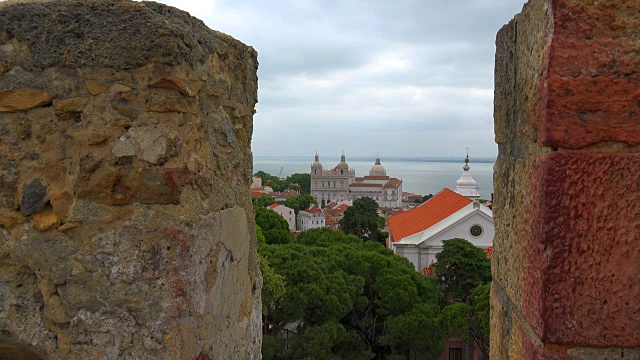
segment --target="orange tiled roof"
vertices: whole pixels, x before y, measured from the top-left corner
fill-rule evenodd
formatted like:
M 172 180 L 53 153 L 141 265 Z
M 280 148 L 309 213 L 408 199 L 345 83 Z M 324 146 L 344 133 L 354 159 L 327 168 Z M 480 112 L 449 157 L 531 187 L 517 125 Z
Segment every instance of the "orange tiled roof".
M 392 236 L 394 242 L 401 240 L 401 239 L 425 230 L 438 223 L 467 205 L 473 201 L 456 193 L 446 188 L 421 205 L 413 209 L 396 215 L 389 218 L 389 223 Z
M 310 209 L 305 210 L 305 212 L 310 213 L 318 213 L 323 211 L 316 205 L 314 205 L 309 208 Z
M 484 249 L 487 254 L 490 260 L 492 257 L 492 249 L 493 251 L 492 247 L 489 247 Z
M 263 193 L 258 191 L 252 191 L 252 197 L 257 198 L 259 198 L 266 194 Z
M 383 186 L 386 188 L 395 188 L 399 187 L 402 182 L 402 181 L 396 178 L 392 178 Z
M 389 180 L 389 176 L 371 176 L 367 175 L 362 178 L 364 180 Z
M 273 209 L 272 210 L 278 207 L 279 206 L 281 205 L 277 203 L 275 203 L 266 207 L 269 209 Z
M 349 185 L 349 187 L 376 187 L 380 188 L 383 186 L 380 184 L 362 183 L 359 183 L 357 182 Z

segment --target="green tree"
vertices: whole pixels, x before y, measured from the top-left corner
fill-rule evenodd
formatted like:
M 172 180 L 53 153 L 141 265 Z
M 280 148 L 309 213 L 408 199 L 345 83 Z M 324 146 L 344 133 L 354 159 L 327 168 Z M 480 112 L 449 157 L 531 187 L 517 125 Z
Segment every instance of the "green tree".
M 313 204 L 317 204 L 317 202 L 313 196 L 309 195 L 301 195 L 297 196 L 291 197 L 285 200 L 284 205 L 293 209 L 296 214 L 300 211 L 307 209 Z
M 275 272 L 275 270 L 269 266 L 267 259 L 262 256 L 259 256 L 260 264 L 260 268 L 263 278 L 262 298 L 263 314 L 264 315 L 268 314 L 274 303 L 285 294 L 285 282 L 283 277 Z
M 491 279 L 490 260 L 485 251 L 475 246 L 466 240 L 456 238 L 443 241 L 443 251 L 436 255 L 437 261 L 435 267 L 438 280 L 444 295 L 453 303 L 444 309 L 439 318 L 441 329 L 450 336 L 457 336 L 469 342 L 481 359 L 489 359 L 489 291 Z
M 264 186 L 268 186 L 272 187 L 274 191 L 283 191 L 288 188 L 288 184 L 286 181 L 282 180 L 277 177 L 263 171 L 258 171 L 253 175 L 261 178 Z
M 290 231 L 287 221 L 283 217 L 272 210 L 261 207 L 254 206 L 256 224 L 260 227 L 265 238 L 267 244 L 282 244 L 291 242 L 293 240 L 293 236 Z
M 280 359 L 298 359 L 303 358 L 328 359 L 339 358 L 358 359 L 383 358 L 394 351 L 405 353 L 407 348 L 401 342 L 407 324 L 411 324 L 417 333 L 415 342 L 410 345 L 423 352 L 441 352 L 443 332 L 429 325 L 436 323 L 442 297 L 436 288 L 434 279 L 419 275 L 409 261 L 396 255 L 378 243 L 364 242 L 358 237 L 326 229 L 313 229 L 302 233 L 290 243 L 278 245 L 264 245 L 259 247 L 260 254 L 267 259 L 275 272 L 283 277 L 286 289 L 285 294 L 275 302 L 265 317 L 265 338 L 270 342 L 265 349 L 265 359 L 268 355 Z M 428 324 L 430 329 L 419 328 L 418 323 Z
M 420 304 L 404 314 L 392 317 L 387 321 L 387 328 L 388 334 L 384 336 L 383 342 L 391 346 L 394 353 L 398 354 L 405 355 L 410 359 L 438 359 L 445 348 L 442 340 L 442 334 L 437 324 L 438 315 L 441 309 L 435 304 Z
M 347 234 L 352 234 L 362 238 L 364 240 L 376 241 L 384 244 L 385 240 L 382 236 L 380 229 L 384 227 L 384 219 L 377 214 L 378 205 L 374 200 L 368 197 L 362 197 L 354 201 L 352 206 L 345 210 L 344 216 L 340 221 L 340 229 Z
M 253 205 L 264 208 L 275 203 L 276 203 L 275 199 L 269 196 L 263 194 L 261 197 L 257 198 L 253 198 Z
M 469 330 L 472 346 L 477 349 L 482 359 L 489 359 L 490 345 L 490 283 L 479 286 L 472 291 L 470 298 L 470 319 Z
M 286 178 L 285 181 L 290 184 L 298 184 L 300 188 L 301 194 L 310 194 L 311 181 L 311 177 L 309 173 L 294 173 Z
M 449 300 L 467 302 L 472 290 L 491 281 L 491 267 L 490 260 L 485 251 L 475 246 L 466 240 L 459 238 L 452 239 L 443 241 L 443 250 L 435 256 L 437 261 L 435 265 L 436 273 L 444 294 Z
M 490 284 L 484 284 L 479 286 L 473 290 L 469 298 L 469 304 L 458 302 L 453 303 L 444 308 L 438 318 L 438 324 L 440 329 L 449 337 L 453 336 L 461 338 L 463 341 L 468 342 L 475 351 L 479 358 L 485 360 L 489 360 L 490 340 L 490 313 L 489 294 Z

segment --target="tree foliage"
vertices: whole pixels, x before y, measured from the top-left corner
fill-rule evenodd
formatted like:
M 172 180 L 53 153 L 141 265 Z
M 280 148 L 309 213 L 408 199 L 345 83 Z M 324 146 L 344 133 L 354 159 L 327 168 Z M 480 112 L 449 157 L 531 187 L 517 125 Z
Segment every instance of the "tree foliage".
M 298 212 L 309 208 L 313 204 L 317 204 L 317 202 L 313 196 L 309 195 L 299 195 L 301 196 L 296 196 L 289 198 L 285 200 L 284 205 L 293 209 L 297 215 Z
M 310 174 L 298 173 L 293 174 L 284 179 L 281 179 L 276 176 L 270 174 L 263 171 L 258 171 L 253 175 L 260 177 L 264 186 L 268 186 L 272 187 L 274 191 L 283 191 L 289 188 L 292 188 L 301 191 L 302 194 L 310 194 Z M 297 188 L 294 184 L 298 184 Z
M 286 178 L 285 181 L 289 184 L 298 184 L 300 188 L 300 192 L 304 195 L 305 194 L 310 194 L 311 181 L 311 177 L 309 173 L 294 173 Z
M 443 250 L 436 255 L 437 262 L 435 263 L 436 273 L 446 297 L 451 300 L 458 301 L 467 302 L 472 290 L 478 286 L 483 285 L 491 281 L 491 267 L 490 260 L 484 250 L 478 248 L 466 240 L 459 238 L 452 239 L 443 241 Z
M 290 231 L 287 221 L 279 214 L 272 210 L 261 207 L 254 206 L 256 223 L 261 229 L 262 233 L 264 236 L 267 244 L 282 244 L 291 242 L 293 240 L 293 236 Z
M 289 184 L 284 180 L 282 180 L 277 177 L 263 171 L 259 171 L 254 174 L 254 176 L 259 176 L 262 180 L 263 186 L 270 186 L 275 191 L 283 191 L 287 189 Z
M 436 326 L 442 300 L 433 280 L 417 273 L 409 261 L 396 255 L 379 244 L 371 242 L 364 242 L 358 237 L 326 229 L 313 229 L 303 233 L 289 244 L 260 245 L 260 254 L 268 260 L 271 268 L 284 279 L 286 286 L 285 295 L 274 301 L 265 319 L 265 337 L 275 344 L 269 348 L 277 359 L 299 359 L 309 357 L 316 359 L 332 359 L 336 357 L 354 359 L 369 359 L 375 356 L 379 358 L 394 353 L 405 354 L 411 346 L 422 352 L 442 351 L 444 333 Z M 409 330 L 411 336 L 409 344 L 401 342 Z
M 263 278 L 262 296 L 263 314 L 264 315 L 268 314 L 273 304 L 285 294 L 285 282 L 283 277 L 275 272 L 275 270 L 269 266 L 267 259 L 262 256 L 259 257 L 260 263 L 260 268 Z
M 262 207 L 263 208 L 273 204 L 276 203 L 275 199 L 269 196 L 263 194 L 261 197 L 257 198 L 253 198 L 253 205 L 258 207 Z
M 383 342 L 391 346 L 396 354 L 405 355 L 411 359 L 419 358 L 430 359 L 438 359 L 445 347 L 441 339 L 442 335 L 437 324 L 437 319 L 440 312 L 440 307 L 435 304 L 421 304 L 414 307 L 409 311 L 403 314 L 389 318 L 387 323 L 388 333 L 384 338 Z
M 450 336 L 457 336 L 470 343 L 481 360 L 489 359 L 489 338 L 490 334 L 489 321 L 489 292 L 491 279 L 490 260 L 484 250 L 478 248 L 466 240 L 457 238 L 444 241 L 443 251 L 437 254 L 436 273 L 443 293 L 452 303 L 444 309 L 439 318 L 438 322 L 442 330 Z
M 385 239 L 381 233 L 380 229 L 384 227 L 384 219 L 377 214 L 378 205 L 374 200 L 368 197 L 357 198 L 353 203 L 353 206 L 349 207 L 344 213 L 344 217 L 340 221 L 340 229 L 347 234 L 352 234 L 365 240 L 376 241 L 384 245 Z

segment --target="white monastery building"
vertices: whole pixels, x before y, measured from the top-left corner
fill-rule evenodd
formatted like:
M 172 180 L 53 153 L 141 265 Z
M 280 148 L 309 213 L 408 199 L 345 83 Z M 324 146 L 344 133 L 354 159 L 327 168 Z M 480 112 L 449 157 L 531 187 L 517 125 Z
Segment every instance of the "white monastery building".
M 443 248 L 443 240 L 455 238 L 463 238 L 480 248 L 485 249 L 490 254 L 495 233 L 492 210 L 488 207 L 480 204 L 475 180 L 470 177 L 468 164 L 469 160 L 467 156 L 462 177 L 457 183 L 456 192 L 446 188 L 427 201 L 417 207 L 389 218 L 389 229 L 390 236 L 387 242 L 388 247 L 398 255 L 405 257 L 413 263 L 417 271 L 422 271 L 436 260 L 436 256 Z
M 287 222 L 289 226 L 290 231 L 295 232 L 296 228 L 296 216 L 294 210 L 281 204 L 276 203 L 271 205 L 267 206 L 267 209 L 270 209 L 281 215 Z
M 386 170 L 382 165 L 378 156 L 375 163 L 370 170 L 368 176 L 360 177 L 355 177 L 355 170 L 349 168 L 343 152 L 340 163 L 333 170 L 323 171 L 322 165 L 319 161 L 319 157 L 316 152 L 315 161 L 311 166 L 311 194 L 316 200 L 322 206 L 331 202 L 337 202 L 345 200 L 353 200 L 363 197 L 369 197 L 376 201 L 379 207 L 384 208 L 397 208 L 401 207 L 402 199 L 402 180 L 396 178 L 392 178 L 387 175 Z
M 349 185 L 355 182 L 355 170 L 349 168 L 346 162 L 344 152 L 341 156 L 341 161 L 337 166 L 330 170 L 323 170 L 323 166 L 319 161 L 319 156 L 316 152 L 314 163 L 311 166 L 311 194 L 322 207 L 332 201 L 350 200 L 349 191 Z
M 308 209 L 303 211 L 299 211 L 297 217 L 297 227 L 298 231 L 305 231 L 314 228 L 325 228 L 325 216 L 323 210 L 318 207 L 317 205 L 313 204 Z

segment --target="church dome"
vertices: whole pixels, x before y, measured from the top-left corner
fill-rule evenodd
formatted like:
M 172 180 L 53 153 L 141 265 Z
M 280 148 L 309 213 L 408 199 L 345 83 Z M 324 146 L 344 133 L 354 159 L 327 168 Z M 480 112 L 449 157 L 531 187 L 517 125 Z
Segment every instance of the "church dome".
M 386 169 L 381 164 L 379 156 L 378 156 L 375 163 L 371 168 L 369 174 L 369 176 L 387 176 Z

